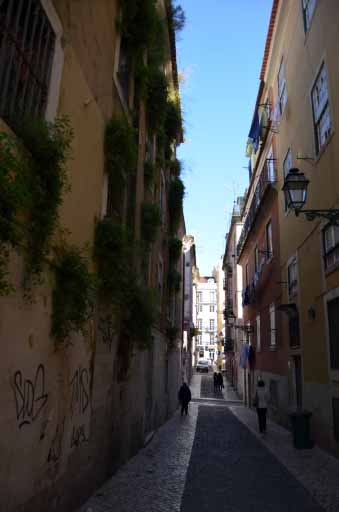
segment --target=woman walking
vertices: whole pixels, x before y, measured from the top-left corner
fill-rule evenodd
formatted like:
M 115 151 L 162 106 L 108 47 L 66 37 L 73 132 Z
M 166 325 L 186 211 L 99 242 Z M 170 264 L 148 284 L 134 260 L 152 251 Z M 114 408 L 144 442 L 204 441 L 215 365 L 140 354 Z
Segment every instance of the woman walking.
M 261 379 L 257 383 L 256 393 L 254 399 L 254 406 L 256 407 L 257 411 L 258 418 L 259 430 L 261 434 L 266 434 L 267 414 L 267 408 L 269 400 L 269 395 L 267 391 L 265 386 L 265 382 Z

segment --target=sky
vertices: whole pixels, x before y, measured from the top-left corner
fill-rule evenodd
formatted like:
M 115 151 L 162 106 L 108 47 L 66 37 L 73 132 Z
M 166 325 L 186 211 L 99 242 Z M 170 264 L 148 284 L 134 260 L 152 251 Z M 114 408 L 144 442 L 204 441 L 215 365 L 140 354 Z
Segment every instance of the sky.
M 179 0 L 187 18 L 185 28 L 178 35 L 177 47 L 179 72 L 184 76 L 181 85 L 182 106 L 185 129 L 185 143 L 178 148 L 178 156 L 183 162 L 183 179 L 186 189 L 184 208 L 187 234 L 195 235 L 197 262 L 201 275 L 209 275 L 224 253 L 225 239 L 235 198 L 243 194 L 248 184 L 247 160 L 245 156 L 245 148 L 259 85 L 259 78 L 272 4 L 271 0 Z

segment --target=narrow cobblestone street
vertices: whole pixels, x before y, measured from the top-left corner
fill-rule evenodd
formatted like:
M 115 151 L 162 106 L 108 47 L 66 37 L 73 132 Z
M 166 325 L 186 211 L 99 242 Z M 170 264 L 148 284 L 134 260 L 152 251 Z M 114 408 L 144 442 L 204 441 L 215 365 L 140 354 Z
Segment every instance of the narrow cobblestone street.
M 187 417 L 177 414 L 155 433 L 153 440 L 135 457 L 121 469 L 81 508 L 79 512 L 168 512 L 172 511 L 185 512 L 215 510 L 231 512 L 250 512 L 259 510 L 263 512 L 319 512 L 323 510 L 333 512 L 339 509 L 339 494 L 337 482 L 339 471 L 339 461 L 318 449 L 300 451 L 293 449 L 290 433 L 269 421 L 267 438 L 261 438 L 256 431 L 255 414 L 243 406 L 229 386 L 217 397 L 213 397 L 212 376 L 194 375 L 191 387 L 193 400 Z

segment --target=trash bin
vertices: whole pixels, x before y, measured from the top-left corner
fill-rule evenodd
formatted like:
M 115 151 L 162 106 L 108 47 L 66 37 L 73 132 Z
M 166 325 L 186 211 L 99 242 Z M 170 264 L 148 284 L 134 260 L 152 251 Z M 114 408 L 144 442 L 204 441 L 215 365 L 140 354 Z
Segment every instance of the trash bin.
M 297 449 L 309 449 L 313 447 L 314 443 L 310 438 L 310 421 L 312 414 L 311 412 L 304 410 L 299 410 L 301 411 L 296 411 L 290 414 L 290 418 L 291 420 L 293 437 L 294 447 Z

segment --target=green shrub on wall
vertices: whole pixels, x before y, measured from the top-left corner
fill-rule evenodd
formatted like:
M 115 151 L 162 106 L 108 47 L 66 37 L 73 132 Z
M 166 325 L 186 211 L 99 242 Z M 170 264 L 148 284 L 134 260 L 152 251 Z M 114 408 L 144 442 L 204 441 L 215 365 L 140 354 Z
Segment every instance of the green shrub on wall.
M 53 124 L 40 119 L 24 122 L 20 131 L 20 135 L 31 156 L 30 162 L 31 166 L 30 181 L 31 204 L 27 228 L 26 268 L 28 277 L 38 278 L 42 271 L 43 264 L 50 250 L 50 243 L 58 221 L 58 210 L 62 202 L 64 192 L 67 186 L 66 163 L 70 155 L 73 132 L 67 118 L 59 118 Z
M 117 224 L 112 218 L 105 218 L 97 223 L 95 230 L 94 245 L 94 256 L 97 262 L 98 268 L 98 281 L 99 289 L 104 297 L 106 297 L 117 304 L 123 304 L 127 287 L 128 288 L 133 266 L 133 243 L 130 233 L 121 224 Z
M 158 204 L 145 202 L 141 206 L 141 238 L 145 243 L 147 247 L 153 243 L 154 243 L 157 237 L 158 231 L 161 224 L 161 212 Z
M 168 99 L 168 84 L 164 72 L 158 69 L 154 69 L 150 74 L 148 78 L 148 84 L 146 105 L 148 124 L 149 129 L 153 132 L 161 131 L 166 121 Z
M 113 117 L 107 124 L 105 132 L 104 150 L 105 152 L 105 169 L 107 173 L 113 177 L 120 175 L 124 176 L 125 178 L 136 171 L 137 161 L 137 142 L 135 130 L 128 124 L 127 120 L 121 119 L 123 118 Z
M 155 167 L 153 163 L 147 160 L 144 163 L 144 185 L 146 189 L 150 189 L 154 182 L 155 172 Z
M 55 274 L 55 284 L 52 296 L 52 317 L 51 334 L 57 346 L 68 341 L 71 332 L 80 332 L 84 333 L 86 324 L 93 314 L 93 310 L 95 302 L 96 282 L 94 275 L 88 270 L 88 263 L 86 259 L 78 248 L 64 246 L 55 249 L 55 258 L 52 266 Z
M 43 120 L 24 120 L 17 131 L 18 137 L 4 133 L 0 133 L 0 274 L 0 294 L 7 294 L 11 289 L 7 280 L 7 266 L 10 249 L 20 250 L 25 257 L 25 283 L 39 281 L 46 260 L 50 250 L 51 241 L 58 222 L 58 210 L 67 186 L 66 169 L 66 162 L 69 156 L 73 134 L 67 118 L 60 118 L 53 123 L 49 123 Z
M 181 275 L 176 269 L 172 268 L 170 268 L 168 275 L 168 288 L 171 294 L 172 293 L 174 292 L 177 293 L 181 290 L 180 289 L 182 279 Z
M 175 237 L 173 237 L 169 239 L 169 253 L 170 265 L 174 265 L 179 259 L 182 253 L 182 242 L 179 238 Z
M 169 203 L 170 225 L 171 233 L 175 233 L 177 231 L 182 213 L 183 207 L 183 200 L 185 192 L 185 187 L 182 181 L 178 176 L 172 180 L 170 184 L 169 195 Z

